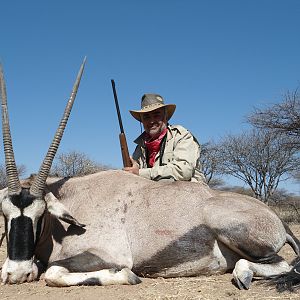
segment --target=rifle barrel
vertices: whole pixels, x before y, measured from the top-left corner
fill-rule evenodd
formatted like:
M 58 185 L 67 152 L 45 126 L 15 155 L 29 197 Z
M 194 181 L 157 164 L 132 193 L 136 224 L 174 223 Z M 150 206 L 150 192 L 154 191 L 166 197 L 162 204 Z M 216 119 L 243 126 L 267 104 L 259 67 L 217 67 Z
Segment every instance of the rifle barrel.
M 111 81 L 114 97 L 116 107 L 118 118 L 120 128 L 120 132 L 123 133 L 124 133 L 124 130 L 121 117 L 118 101 L 117 94 L 115 86 L 115 83 L 113 79 Z
M 120 140 L 121 151 L 123 162 L 123 166 L 126 167 L 132 167 L 132 163 L 130 157 L 127 144 L 126 137 L 125 135 L 121 117 L 116 90 L 114 81 L 112 78 L 111 82 L 114 96 L 117 113 L 120 127 L 119 142 Z

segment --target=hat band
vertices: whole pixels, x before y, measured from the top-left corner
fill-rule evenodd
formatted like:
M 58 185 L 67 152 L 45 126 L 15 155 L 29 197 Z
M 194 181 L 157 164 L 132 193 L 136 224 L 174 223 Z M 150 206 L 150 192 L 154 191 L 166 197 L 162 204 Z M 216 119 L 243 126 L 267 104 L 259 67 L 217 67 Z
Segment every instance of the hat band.
M 141 110 L 145 110 L 153 107 L 161 107 L 166 106 L 160 103 L 156 103 L 158 104 L 152 104 L 144 106 Z

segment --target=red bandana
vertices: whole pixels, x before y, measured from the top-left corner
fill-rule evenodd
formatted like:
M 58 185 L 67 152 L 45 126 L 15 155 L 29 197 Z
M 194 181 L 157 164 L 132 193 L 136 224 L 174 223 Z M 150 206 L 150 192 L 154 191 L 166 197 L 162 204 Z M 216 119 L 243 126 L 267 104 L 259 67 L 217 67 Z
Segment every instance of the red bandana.
M 146 147 L 148 152 L 148 163 L 150 167 L 153 167 L 155 160 L 155 158 L 160 149 L 162 139 L 163 139 L 167 132 L 167 128 L 165 128 L 161 133 L 158 138 L 154 139 L 156 140 L 151 140 L 151 137 L 148 135 L 146 135 L 145 144 Z

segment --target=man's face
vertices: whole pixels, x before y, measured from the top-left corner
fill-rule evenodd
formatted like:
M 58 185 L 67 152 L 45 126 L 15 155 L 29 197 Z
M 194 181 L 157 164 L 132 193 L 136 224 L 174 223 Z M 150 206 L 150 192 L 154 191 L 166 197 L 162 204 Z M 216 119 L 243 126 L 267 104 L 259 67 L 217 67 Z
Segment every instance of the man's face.
M 141 120 L 143 124 L 146 133 L 147 133 L 153 138 L 157 138 L 160 134 L 167 126 L 167 123 L 165 109 L 163 106 L 163 108 L 159 108 L 155 110 L 141 115 Z

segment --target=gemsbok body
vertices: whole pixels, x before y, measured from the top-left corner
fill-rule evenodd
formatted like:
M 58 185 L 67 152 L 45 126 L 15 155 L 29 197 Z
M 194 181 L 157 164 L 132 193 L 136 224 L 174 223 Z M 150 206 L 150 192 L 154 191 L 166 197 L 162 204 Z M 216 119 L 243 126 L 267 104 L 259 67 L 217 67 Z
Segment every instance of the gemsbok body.
M 52 162 L 60 143 L 77 91 L 84 67 L 83 63 L 78 74 L 72 93 L 57 131 L 38 174 L 34 177 L 24 181 L 19 181 L 13 150 L 9 124 L 4 76 L 0 68 L 2 108 L 2 124 L 8 187 L 0 191 L 0 204 L 5 220 L 7 244 L 7 257 L 2 268 L 1 276 L 3 283 L 20 283 L 36 280 L 45 267 L 45 281 L 50 286 L 127 284 L 136 284 L 140 282 L 140 277 L 170 277 L 208 275 L 233 271 L 233 277 L 236 284 L 240 289 L 249 289 L 253 277 L 273 278 L 282 287 L 289 289 L 299 286 L 300 280 L 300 266 L 296 263 L 290 266 L 278 253 L 285 243 L 290 244 L 298 257 L 300 243 L 290 230 L 269 207 L 254 198 L 233 193 L 214 191 L 202 183 L 182 182 L 155 182 L 119 170 L 107 171 L 76 178 L 48 178 Z

